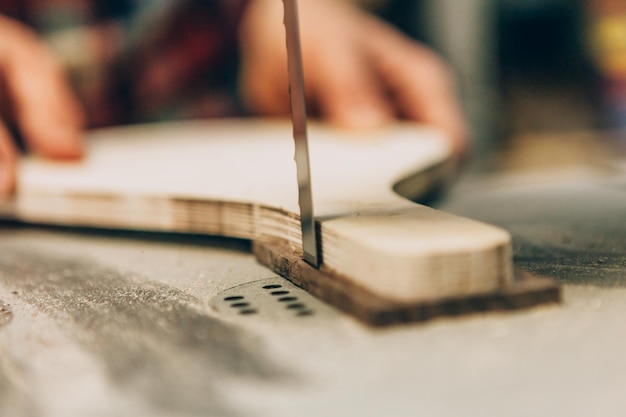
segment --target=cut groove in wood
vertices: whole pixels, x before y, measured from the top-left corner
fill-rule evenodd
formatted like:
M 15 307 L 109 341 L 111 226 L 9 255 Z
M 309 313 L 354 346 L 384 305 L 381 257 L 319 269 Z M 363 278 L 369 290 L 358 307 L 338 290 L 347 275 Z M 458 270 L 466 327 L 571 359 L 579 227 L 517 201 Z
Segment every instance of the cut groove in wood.
M 18 192 L 12 200 L 0 201 L 0 215 L 25 222 L 108 228 L 195 233 L 250 239 L 256 242 L 284 247 L 295 256 L 302 254 L 293 143 L 289 121 L 228 120 L 221 121 L 146 125 L 96 131 L 89 134 L 88 156 L 80 163 L 70 164 L 27 158 L 20 165 Z M 449 165 L 452 155 L 448 142 L 435 130 L 408 123 L 366 132 L 346 132 L 320 125 L 311 127 L 310 140 L 312 182 L 323 269 L 330 276 L 344 277 L 339 282 L 355 285 L 386 300 L 403 304 L 500 293 L 514 282 L 509 234 L 499 228 L 434 210 L 414 203 L 396 193 L 394 189 L 415 198 L 442 179 L 438 176 Z

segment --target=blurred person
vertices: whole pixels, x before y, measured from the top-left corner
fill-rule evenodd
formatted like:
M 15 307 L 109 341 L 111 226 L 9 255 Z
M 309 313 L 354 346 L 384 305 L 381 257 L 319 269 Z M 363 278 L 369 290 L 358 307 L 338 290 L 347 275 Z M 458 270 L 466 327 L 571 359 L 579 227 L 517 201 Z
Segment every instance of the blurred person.
M 159 120 L 233 116 L 248 114 L 284 116 L 289 114 L 288 81 L 282 1 L 278 0 L 101 0 L 44 0 L 36 1 L 0 0 L 0 194 L 9 194 L 14 187 L 17 153 L 13 137 L 20 137 L 26 149 L 45 157 L 65 159 L 79 159 L 83 152 L 81 132 L 84 127 L 97 127 Z M 466 126 L 455 96 L 453 77 L 435 54 L 375 17 L 348 3 L 337 0 L 299 0 L 301 31 L 307 97 L 312 113 L 337 125 L 352 128 L 374 127 L 400 117 L 427 123 L 441 128 L 449 137 L 457 154 L 463 154 L 467 146 Z

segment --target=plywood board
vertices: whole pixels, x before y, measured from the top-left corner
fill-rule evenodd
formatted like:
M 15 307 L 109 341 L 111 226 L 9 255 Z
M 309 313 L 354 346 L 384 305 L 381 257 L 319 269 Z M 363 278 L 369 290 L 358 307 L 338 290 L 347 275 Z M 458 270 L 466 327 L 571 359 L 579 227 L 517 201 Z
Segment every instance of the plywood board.
M 258 242 L 283 245 L 296 255 L 301 253 L 293 143 L 289 122 L 251 119 L 137 126 L 96 131 L 89 133 L 88 155 L 83 162 L 69 164 L 28 158 L 21 162 L 17 195 L 12 200 L 0 202 L 0 212 L 5 217 L 36 223 L 209 234 L 251 239 Z M 510 235 L 499 228 L 441 212 L 414 203 L 396 193 L 393 187 L 417 194 L 427 188 L 434 167 L 445 165 L 451 159 L 451 149 L 439 133 L 426 127 L 407 123 L 365 132 L 336 130 L 322 125 L 312 126 L 310 136 L 313 194 L 321 243 L 322 269 L 391 302 L 406 303 L 491 293 L 513 283 Z

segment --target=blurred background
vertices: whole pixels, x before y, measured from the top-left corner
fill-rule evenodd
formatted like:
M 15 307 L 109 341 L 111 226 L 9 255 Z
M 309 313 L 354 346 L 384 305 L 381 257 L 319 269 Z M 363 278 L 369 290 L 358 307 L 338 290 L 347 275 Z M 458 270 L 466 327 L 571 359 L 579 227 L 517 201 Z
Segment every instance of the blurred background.
M 511 164 L 516 164 L 510 158 L 524 158 L 519 149 L 530 150 L 533 144 L 554 149 L 549 163 L 558 164 L 560 158 L 583 159 L 590 157 L 590 133 L 597 140 L 598 131 L 614 147 L 624 149 L 626 132 L 626 0 L 370 0 L 368 5 L 412 36 L 432 46 L 451 63 L 457 74 L 466 112 L 471 122 L 476 151 L 475 156 L 478 169 L 493 166 L 493 152 L 499 152 Z

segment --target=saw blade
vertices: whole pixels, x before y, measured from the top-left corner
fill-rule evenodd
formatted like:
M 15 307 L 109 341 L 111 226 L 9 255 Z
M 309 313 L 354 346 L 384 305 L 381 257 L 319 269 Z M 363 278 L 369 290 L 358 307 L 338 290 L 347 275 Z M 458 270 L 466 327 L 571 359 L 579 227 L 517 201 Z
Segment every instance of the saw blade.
M 293 133 L 295 144 L 295 160 L 297 168 L 297 178 L 299 190 L 299 199 L 303 254 L 304 260 L 315 267 L 319 267 L 318 247 L 314 215 L 311 182 L 306 110 L 302 56 L 301 49 L 297 0 L 283 0 L 284 6 L 284 22 L 286 30 L 291 107 L 293 127 Z

